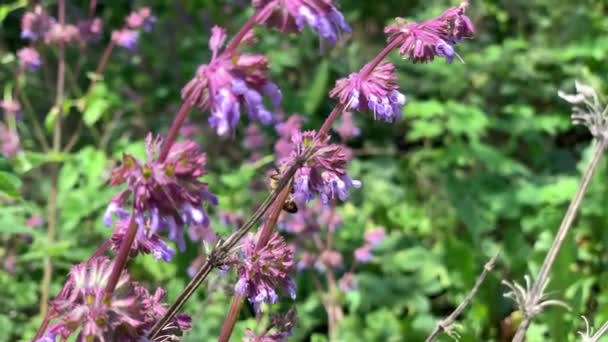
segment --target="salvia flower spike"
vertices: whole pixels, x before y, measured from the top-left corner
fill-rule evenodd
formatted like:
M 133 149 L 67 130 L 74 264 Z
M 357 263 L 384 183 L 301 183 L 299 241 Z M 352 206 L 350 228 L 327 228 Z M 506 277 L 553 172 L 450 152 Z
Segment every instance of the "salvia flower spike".
M 150 134 L 147 139 L 147 161 L 143 162 L 128 154 L 124 154 L 122 165 L 112 172 L 111 185 L 127 184 L 127 188 L 116 195 L 108 206 L 103 220 L 106 225 L 111 224 L 114 215 L 125 221 L 131 214 L 127 209 L 128 201 L 132 201 L 134 219 L 139 229 L 137 235 L 139 239 L 136 250 L 140 252 L 151 252 L 160 259 L 169 260 L 172 253 L 168 247 L 158 240 L 158 233 L 167 232 L 169 239 L 177 242 L 179 249 L 183 250 L 185 246 L 183 228 L 187 226 L 196 231 L 198 227 L 209 228 L 210 221 L 203 207 L 205 203 L 217 204 L 217 198 L 209 192 L 207 183 L 202 182 L 198 179 L 206 174 L 205 165 L 206 157 L 195 142 L 187 141 L 173 144 L 165 161 L 161 162 L 157 159 L 162 141 L 160 137 L 153 139 Z M 120 240 L 121 224 L 118 224 L 114 240 Z M 191 233 L 192 237 L 202 237 L 201 233 Z
M 278 108 L 282 101 L 282 95 L 277 85 L 268 80 L 268 61 L 265 56 L 257 54 L 246 54 L 235 50 L 221 51 L 226 39 L 226 34 L 223 28 L 217 26 L 213 28 L 209 44 L 212 54 L 212 58 L 209 64 L 204 64 L 199 67 L 194 78 L 182 89 L 182 99 L 195 105 L 202 111 L 211 110 L 209 122 L 219 135 L 233 134 L 240 119 L 242 106 L 246 109 L 250 119 L 266 124 L 270 124 L 275 120 L 273 115 L 266 107 L 264 103 L 264 97 L 268 97 L 274 108 Z

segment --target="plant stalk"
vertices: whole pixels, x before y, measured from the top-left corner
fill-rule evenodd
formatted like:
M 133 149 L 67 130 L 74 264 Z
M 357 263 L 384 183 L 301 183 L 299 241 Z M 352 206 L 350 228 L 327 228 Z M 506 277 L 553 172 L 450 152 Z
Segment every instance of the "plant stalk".
M 571 202 L 561 223 L 555 238 L 536 278 L 530 294 L 530 304 L 535 305 L 541 300 L 544 294 L 542 292 L 543 286 L 547 281 L 550 271 L 565 240 L 580 207 L 584 196 L 608 144 L 608 141 L 602 139 L 597 141 L 594 147 L 592 158 L 588 164 L 581 182 Z M 520 325 L 513 339 L 514 342 L 522 342 L 525 338 L 526 332 L 534 317 L 526 316 Z

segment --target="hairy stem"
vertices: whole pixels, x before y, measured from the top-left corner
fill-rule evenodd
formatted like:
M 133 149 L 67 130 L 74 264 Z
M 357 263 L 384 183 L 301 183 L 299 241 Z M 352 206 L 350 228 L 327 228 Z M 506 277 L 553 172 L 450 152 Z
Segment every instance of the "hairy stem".
M 581 182 L 574 197 L 571 202 L 561 223 L 555 238 L 536 278 L 530 294 L 530 305 L 535 305 L 543 298 L 543 284 L 546 284 L 548 278 L 552 267 L 565 240 L 579 209 L 590 183 L 608 144 L 604 139 L 598 141 L 595 145 L 592 158 L 587 166 Z M 520 342 L 525 339 L 526 332 L 533 318 L 532 316 L 526 316 L 518 328 L 513 340 Z
M 232 301 L 230 309 L 227 316 L 224 321 L 220 334 L 218 338 L 218 342 L 228 342 L 232 333 L 242 307 L 244 302 L 245 297 L 241 295 L 235 294 Z
M 488 275 L 494 268 L 498 255 L 498 253 L 486 263 L 482 272 L 477 279 L 473 287 L 462 302 L 458 306 L 447 318 L 438 322 L 431 334 L 427 337 L 426 342 L 430 342 L 435 341 L 442 332 L 449 332 L 458 317 L 470 304 Z

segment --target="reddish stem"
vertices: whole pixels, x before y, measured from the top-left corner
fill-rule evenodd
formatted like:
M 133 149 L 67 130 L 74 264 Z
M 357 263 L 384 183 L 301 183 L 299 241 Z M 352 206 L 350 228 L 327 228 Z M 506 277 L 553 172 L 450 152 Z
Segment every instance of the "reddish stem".
M 388 55 L 391 52 L 401 44 L 405 38 L 403 35 L 399 35 L 390 41 L 388 45 L 382 50 L 380 52 L 375 58 L 361 69 L 360 73 L 360 77 L 363 78 L 369 76 L 376 66 L 378 66 Z
M 234 295 L 232 303 L 229 312 L 225 320 L 219 337 L 218 338 L 218 342 L 228 342 L 233 331 L 241 309 L 244 301 L 244 297 L 239 295 Z
M 105 290 L 107 298 L 111 298 L 114 290 L 117 284 L 121 274 L 128 259 L 128 257 L 131 251 L 131 246 L 135 238 L 137 232 L 138 226 L 132 214 L 129 224 L 128 231 L 125 238 L 122 242 L 117 256 L 114 262 L 114 265 L 106 286 Z
M 111 39 L 109 43 L 106 47 L 101 58 L 97 68 L 95 72 L 95 79 L 92 83 L 96 82 L 97 80 L 101 75 L 105 69 L 105 68 L 115 46 L 114 40 Z
M 167 157 L 169 152 L 179 133 L 179 131 L 184 121 L 185 121 L 192 106 L 190 101 L 186 100 L 183 103 L 173 122 L 171 127 L 163 144 L 158 159 L 160 163 L 164 162 Z
M 223 53 L 228 54 L 232 53 L 238 46 L 242 41 L 248 33 L 257 23 L 258 18 L 265 16 L 267 12 L 272 11 L 277 4 L 277 1 L 271 1 L 265 6 L 261 10 L 257 10 L 247 21 L 242 27 L 234 36 L 231 40 L 227 45 Z

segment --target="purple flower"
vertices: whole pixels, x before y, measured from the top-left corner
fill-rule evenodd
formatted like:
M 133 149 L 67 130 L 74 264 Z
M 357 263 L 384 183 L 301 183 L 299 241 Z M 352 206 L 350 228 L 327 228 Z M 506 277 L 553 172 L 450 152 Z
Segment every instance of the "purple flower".
M 271 321 L 261 334 L 256 334 L 252 329 L 246 328 L 245 332 L 245 336 L 242 341 L 245 342 L 285 342 L 291 335 L 296 322 L 296 313 L 293 309 L 284 314 L 276 314 L 272 315 Z
M 338 99 L 340 103 L 347 106 L 348 108 L 360 111 L 365 111 L 369 110 L 373 113 L 376 120 L 382 120 L 388 122 L 392 122 L 401 116 L 402 108 L 405 104 L 407 99 L 406 96 L 399 92 L 399 87 L 396 81 L 395 66 L 389 62 L 383 61 L 369 73 L 360 72 L 351 74 L 348 78 L 344 78 L 337 81 L 334 88 L 330 93 L 330 97 Z
M 112 34 L 112 40 L 116 45 L 126 49 L 130 51 L 134 51 L 137 47 L 139 33 L 136 31 L 128 29 L 121 29 L 123 30 L 113 31 Z
M 385 239 L 386 235 L 386 233 L 383 227 L 376 227 L 378 228 L 365 232 L 364 236 L 364 240 L 368 243 L 373 247 L 374 247 L 380 244 Z
M 322 272 L 328 269 L 333 269 L 331 270 L 340 269 L 343 267 L 343 257 L 341 253 L 337 251 L 333 250 L 324 250 L 321 254 L 317 260 L 315 266 L 318 270 Z
M 68 44 L 73 43 L 78 41 L 80 37 L 80 33 L 77 27 L 73 25 L 69 24 L 61 25 L 56 23 L 51 29 L 45 36 L 45 42 L 48 44 Z
M 59 321 L 52 325 L 40 341 L 53 341 L 58 337 L 63 340 L 76 333 L 78 334 L 78 339 L 106 341 L 125 340 L 138 340 L 144 336 L 146 331 L 167 311 L 161 302 L 165 294 L 164 290 L 158 288 L 153 296 L 143 287 L 139 284 L 130 282 L 128 274 L 123 270 L 111 299 L 106 297 L 105 288 L 114 264 L 108 258 L 98 257 L 86 263 L 73 266 L 65 290 L 50 304 Z
M 156 21 L 156 17 L 153 16 L 150 7 L 144 7 L 132 12 L 126 19 L 127 26 L 132 29 L 141 29 L 147 32 L 151 30 L 153 25 Z
M 342 140 L 347 140 L 356 137 L 360 135 L 361 131 L 355 124 L 353 114 L 350 112 L 345 112 L 341 115 L 341 119 L 338 124 L 335 128 L 336 131 L 340 136 Z
M 338 282 L 340 288 L 345 292 L 350 292 L 356 289 L 357 287 L 357 280 L 355 275 L 351 272 L 346 272 L 341 278 Z
M 21 150 L 20 141 L 18 134 L 3 123 L 0 123 L 0 155 L 8 158 L 13 157 L 18 154 Z
M 346 201 L 350 188 L 358 188 L 362 185 L 360 181 L 351 179 L 347 174 L 346 169 L 348 159 L 344 149 L 341 145 L 328 144 L 329 137 L 319 139 L 314 131 L 308 131 L 303 133 L 297 132 L 292 136 L 293 150 L 290 156 L 282 160 L 280 169 L 285 170 L 304 154 L 308 147 L 312 147 L 314 152 L 308 159 L 296 172 L 294 180 L 294 200 L 298 203 L 303 205 L 318 196 L 324 205 L 337 200 Z
M 242 259 L 238 266 L 238 275 L 239 279 L 235 286 L 235 292 L 241 295 L 246 295 L 254 306 L 256 311 L 260 312 L 260 304 L 264 302 L 273 304 L 277 302 L 278 298 L 277 290 L 285 290 L 294 300 L 296 295 L 295 288 L 295 284 L 290 275 L 293 270 L 295 265 L 293 255 L 293 249 L 289 247 L 278 233 L 274 232 L 269 241 L 262 249 L 256 251 L 257 236 L 250 234 L 244 239 L 242 247 Z
M 405 20 L 398 18 L 397 23 L 386 27 L 384 32 L 389 35 L 390 39 L 401 39 L 400 54 L 415 63 L 420 62 L 430 62 L 437 56 L 445 58 L 449 64 L 453 61 L 454 56 L 458 56 L 454 50 L 454 46 L 465 39 L 472 38 L 474 34 L 474 28 L 472 22 L 465 14 L 467 6 L 466 2 L 460 6 L 448 9 L 443 14 L 436 18 L 419 23 L 409 23 Z
M 209 192 L 207 183 L 199 181 L 200 177 L 206 174 L 205 166 L 206 156 L 193 141 L 187 141 L 173 144 L 165 161 L 160 163 L 157 158 L 162 142 L 160 137 L 153 139 L 150 134 L 147 139 L 147 162 L 142 162 L 127 154 L 123 155 L 123 164 L 112 172 L 111 185 L 115 186 L 126 183 L 127 188 L 116 195 L 108 206 L 104 219 L 105 224 L 111 223 L 113 214 L 124 220 L 130 215 L 126 210 L 127 202 L 132 198 L 133 213 L 134 219 L 141 233 L 137 236 L 151 238 L 159 232 L 166 231 L 170 240 L 176 241 L 180 250 L 185 250 L 185 243 L 183 235 L 183 228 L 188 225 L 195 231 L 202 227 L 209 227 L 210 221 L 203 208 L 204 203 L 217 204 L 217 198 Z M 154 253 L 166 259 L 167 253 Z M 195 232 L 191 236 L 202 237 Z
M 317 259 L 315 255 L 310 252 L 306 251 L 300 255 L 296 268 L 299 271 L 313 267 L 315 264 Z
M 4 100 L 0 100 L 0 109 L 7 115 L 17 116 L 21 109 L 21 107 L 20 103 L 12 98 L 8 98 Z
M 278 160 L 282 159 L 289 156 L 293 149 L 291 141 L 293 134 L 301 130 L 301 126 L 305 119 L 302 115 L 293 114 L 285 122 L 279 123 L 275 125 L 275 129 L 279 135 L 279 138 L 275 144 L 274 148 Z
M 363 263 L 367 263 L 373 259 L 373 255 L 371 252 L 371 246 L 366 244 L 356 249 L 354 253 L 355 259 L 359 262 Z
M 56 20 L 51 16 L 49 16 L 45 10 L 39 5 L 37 5 L 32 12 L 26 12 L 22 18 L 21 25 L 21 38 L 33 41 L 42 40 L 56 24 Z
M 29 47 L 21 48 L 17 53 L 19 60 L 19 64 L 21 68 L 26 68 L 32 71 L 38 70 L 42 63 L 39 53 L 33 48 Z
M 284 32 L 302 32 L 305 26 L 309 26 L 318 34 L 320 38 L 328 42 L 329 44 L 334 45 L 339 41 L 343 33 L 350 33 L 351 29 L 345 20 L 341 12 L 332 4 L 334 0 L 253 0 L 253 6 L 258 9 L 267 8 L 268 10 L 262 11 L 258 19 L 258 23 L 262 23 L 271 27 L 275 27 Z
M 103 24 L 100 18 L 93 18 L 79 21 L 76 26 L 77 26 L 79 33 L 79 40 L 82 45 L 98 41 L 101 37 L 103 29 Z
M 202 111 L 211 110 L 209 122 L 219 135 L 233 134 L 240 119 L 242 106 L 246 109 L 250 118 L 265 124 L 269 124 L 274 121 L 273 115 L 265 106 L 263 102 L 264 96 L 268 97 L 275 108 L 281 105 L 282 96 L 278 87 L 267 79 L 268 67 L 268 62 L 266 57 L 262 55 L 240 53 L 235 51 L 228 51 L 220 52 L 226 38 L 225 31 L 217 26 L 213 28 L 209 45 L 212 51 L 212 59 L 209 64 L 200 65 L 195 76 L 182 90 L 182 99 L 195 105 Z
M 41 227 L 44 223 L 44 221 L 42 217 L 38 215 L 33 215 L 35 216 L 31 216 L 26 222 L 26 225 L 31 228 L 36 228 Z
M 174 254 L 173 249 L 166 245 L 159 235 L 155 233 L 151 233 L 150 226 L 140 225 L 135 239 L 131 247 L 132 255 L 137 255 L 138 253 L 147 254 L 152 254 L 157 259 L 169 262 L 172 258 Z M 128 230 L 130 220 L 126 219 L 115 222 L 115 230 L 111 238 L 113 250 L 118 251 Z

